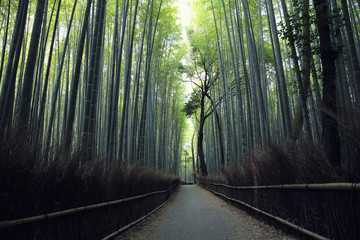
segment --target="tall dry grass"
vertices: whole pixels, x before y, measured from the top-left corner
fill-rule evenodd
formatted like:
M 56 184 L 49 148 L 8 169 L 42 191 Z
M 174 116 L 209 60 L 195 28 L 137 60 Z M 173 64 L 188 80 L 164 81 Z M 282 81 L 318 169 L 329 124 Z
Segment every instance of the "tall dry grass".
M 360 177 L 357 139 L 353 137 L 353 141 L 348 141 L 349 146 L 343 146 L 342 150 L 348 149 L 346 160 L 343 164 L 341 172 L 336 171 L 330 163 L 321 147 L 303 141 L 295 145 L 270 145 L 266 151 L 255 150 L 239 163 L 226 167 L 224 171 L 207 177 L 199 177 L 201 181 L 223 183 L 234 186 L 253 186 L 287 184 L 343 182 L 360 182 Z M 324 190 L 284 190 L 280 189 L 266 190 L 241 190 L 231 189 L 204 183 L 207 187 L 230 197 L 247 203 L 273 215 L 280 217 L 316 233 L 332 239 L 357 239 L 360 234 L 359 226 L 360 222 L 360 193 L 356 191 Z M 349 132 L 342 135 L 349 137 Z
M 9 137 L 2 141 L 0 147 L 0 221 L 28 217 L 76 207 L 89 205 L 128 197 L 166 189 L 180 180 L 177 176 L 165 174 L 151 169 L 145 169 L 138 165 L 130 167 L 125 164 L 121 164 L 104 170 L 104 163 L 105 159 L 100 158 L 94 162 L 85 164 L 84 152 L 82 147 L 71 156 L 61 148 L 46 156 L 51 160 L 49 161 L 39 154 L 39 148 L 31 148 L 18 139 Z

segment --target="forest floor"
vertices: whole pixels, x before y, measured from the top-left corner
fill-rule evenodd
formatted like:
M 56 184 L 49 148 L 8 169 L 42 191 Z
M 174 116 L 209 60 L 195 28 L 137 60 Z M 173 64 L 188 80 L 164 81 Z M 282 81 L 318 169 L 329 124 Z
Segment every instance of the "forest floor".
M 153 240 L 182 240 L 189 239 L 200 240 L 204 239 L 215 240 L 235 239 L 239 240 L 246 239 L 277 239 L 292 240 L 296 238 L 287 235 L 280 231 L 250 216 L 245 212 L 236 208 L 209 192 L 196 185 L 181 185 L 173 197 L 165 206 L 137 225 L 117 237 L 116 240 L 126 240 L 131 239 L 142 240 L 146 239 Z

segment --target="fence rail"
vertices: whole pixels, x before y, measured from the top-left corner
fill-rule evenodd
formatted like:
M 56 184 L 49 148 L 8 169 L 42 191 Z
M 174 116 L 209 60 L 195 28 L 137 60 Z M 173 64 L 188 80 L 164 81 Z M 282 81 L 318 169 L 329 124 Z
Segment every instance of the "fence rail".
M 257 186 L 232 186 L 221 183 L 208 182 L 197 179 L 199 185 L 211 192 L 245 208 L 262 215 L 269 219 L 276 221 L 291 228 L 305 236 L 315 239 L 358 239 L 359 233 L 358 224 L 360 224 L 360 205 L 359 201 L 360 197 L 360 183 L 333 183 L 311 184 L 292 184 Z
M 111 206 L 126 202 L 132 201 L 138 199 L 145 198 L 149 196 L 167 192 L 171 189 L 177 185 L 178 184 L 174 184 L 166 190 L 153 192 L 145 194 L 127 198 L 96 204 L 80 207 L 65 210 L 36 216 L 25 218 L 8 221 L 1 221 L 0 224 L 0 229 L 4 229 L 29 223 L 37 222 L 47 220 L 45 219 L 50 219 L 77 213 L 90 210 L 95 209 Z
M 291 184 L 275 185 L 253 186 L 233 186 L 221 183 L 207 182 L 203 182 L 205 181 L 197 180 L 199 181 L 208 184 L 218 186 L 223 186 L 228 188 L 237 189 L 248 189 L 253 190 L 268 189 L 297 189 L 297 190 L 301 189 L 305 190 L 309 189 L 320 190 L 353 190 L 360 191 L 360 183 L 333 183 L 311 184 Z
M 168 200 L 167 200 L 159 206 L 153 210 L 149 213 L 129 224 L 114 232 L 102 239 L 103 240 L 109 240 L 115 237 L 121 233 L 125 231 L 143 220 L 152 214 L 156 211 L 163 207 L 173 196 L 175 192 L 173 192 L 171 196 L 170 196 Z
M 123 212 L 129 211 L 129 207 L 135 207 L 140 204 L 142 211 L 147 211 L 141 214 L 136 221 L 132 220 L 125 224 L 130 225 L 147 215 L 157 209 L 165 202 L 170 198 L 175 191 L 175 187 L 180 183 L 177 182 L 165 190 L 152 192 L 140 195 L 122 199 L 111 201 L 85 206 L 60 211 L 36 216 L 13 220 L 5 221 L 0 221 L 0 237 L 6 231 L 13 231 L 9 234 L 16 234 L 16 229 L 25 229 L 27 225 L 40 224 L 44 224 L 46 229 L 49 224 L 46 223 L 52 221 L 52 225 L 56 221 L 64 221 L 62 220 L 57 220 L 62 217 L 69 218 L 77 218 L 82 214 L 93 212 L 93 210 L 97 210 L 97 212 L 102 209 L 106 210 L 116 208 L 121 205 L 120 209 L 124 206 L 121 204 L 126 204 L 125 211 L 119 211 L 125 213 Z M 143 202 L 148 198 L 152 199 L 156 198 L 157 200 L 150 205 L 153 205 L 158 202 L 160 203 L 155 207 L 143 207 Z M 120 228 L 124 228 L 124 225 L 118 225 L 116 229 L 111 229 L 111 232 L 107 232 L 105 236 L 116 230 Z M 76 230 L 77 226 L 70 226 Z M 80 239 L 87 239 L 87 237 L 80 237 Z M 118 219 L 122 217 L 121 215 L 118 215 Z M 102 221 L 104 219 L 98 219 L 98 221 Z M 37 227 L 38 230 L 42 227 Z M 145 210 L 149 208 L 149 211 Z M 49 230 L 45 230 L 46 233 Z M 22 239 L 21 237 L 18 239 Z

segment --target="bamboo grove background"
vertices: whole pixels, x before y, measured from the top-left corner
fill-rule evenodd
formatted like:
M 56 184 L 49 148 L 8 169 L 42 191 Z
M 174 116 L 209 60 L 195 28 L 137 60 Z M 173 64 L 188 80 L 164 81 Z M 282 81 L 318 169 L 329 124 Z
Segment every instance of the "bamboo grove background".
M 193 141 L 192 154 L 204 175 L 218 170 L 231 163 L 240 163 L 252 149 L 266 150 L 270 143 L 277 144 L 306 141 L 323 147 L 331 163 L 337 168 L 357 169 L 359 149 L 358 127 L 360 82 L 359 49 L 359 1 L 343 0 L 288 1 L 262 0 L 257 1 L 235 0 L 194 1 L 193 7 L 195 11 L 191 26 L 187 30 L 188 46 L 182 42 L 180 24 L 177 20 L 175 0 L 48 1 L 44 0 L 32 1 L 2 1 L 0 15 L 1 56 L 0 135 L 4 142 L 10 136 L 19 140 L 19 144 L 37 148 L 45 164 L 53 161 L 51 153 L 60 147 L 71 155 L 82 143 L 86 145 L 87 163 L 104 156 L 106 169 L 122 161 L 158 168 L 168 172 L 179 173 L 179 164 L 184 143 L 185 115 L 193 116 L 197 133 Z M 193 91 L 185 104 L 183 80 L 193 82 Z M 321 42 L 324 29 L 329 32 L 327 48 Z M 334 60 L 334 65 L 324 64 L 326 58 Z M 329 99 L 325 91 L 334 93 Z M 339 151 L 331 147 L 340 145 Z
M 196 116 L 198 136 L 203 135 L 203 146 L 197 143 L 197 149 L 204 152 L 203 158 L 198 153 L 199 165 L 198 170 L 205 174 L 221 170 L 224 166 L 236 164 L 241 166 L 246 160 L 246 156 L 256 148 L 258 158 L 274 144 L 294 152 L 314 150 L 309 144 L 320 147 L 321 151 L 313 151 L 323 160 L 331 163 L 337 173 L 355 173 L 359 167 L 358 115 L 359 109 L 359 42 L 359 1 L 310 1 L 262 0 L 256 1 L 236 0 L 232 1 L 220 0 L 194 2 L 195 22 L 188 32 L 191 49 L 192 68 L 187 71 L 194 84 L 194 90 L 184 109 L 188 116 Z M 308 149 L 301 143 L 306 142 Z M 201 158 L 206 160 L 201 164 Z M 301 163 L 297 168 L 302 168 Z
M 50 156 L 44 163 L 52 160 L 50 152 L 61 147 L 70 153 L 85 142 L 87 150 L 87 158 L 89 162 L 101 156 L 106 158 L 105 164 L 107 168 L 123 160 L 131 164 L 139 162 L 143 165 L 176 173 L 178 166 L 177 160 L 181 153 L 180 148 L 185 118 L 179 107 L 183 101 L 179 69 L 180 61 L 185 52 L 180 42 L 180 28 L 176 21 L 175 10 L 170 1 L 75 1 L 35 1 L 1 1 L 1 37 L 2 41 L 1 60 L 1 137 L 12 136 L 23 137 L 20 142 L 39 149 L 39 156 L 43 154 Z

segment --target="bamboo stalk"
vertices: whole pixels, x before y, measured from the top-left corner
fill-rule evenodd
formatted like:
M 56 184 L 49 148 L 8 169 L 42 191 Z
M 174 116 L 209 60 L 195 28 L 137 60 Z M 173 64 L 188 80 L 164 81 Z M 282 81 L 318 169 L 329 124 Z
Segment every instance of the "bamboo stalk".
M 359 191 L 360 189 L 360 183 L 329 183 L 301 184 L 289 184 L 275 185 L 253 186 L 232 186 L 220 183 L 206 182 L 199 180 L 198 181 L 200 182 L 212 185 L 218 186 L 222 186 L 233 189 L 253 190 L 268 189 L 293 189 L 306 190 L 310 189 L 315 190 L 350 190 Z
M 166 190 L 158 191 L 145 194 L 127 198 L 112 201 L 96 204 L 69 209 L 52 213 L 36 216 L 25 218 L 8 221 L 1 221 L 0 224 L 0 229 L 6 229 L 12 227 L 26 224 L 30 223 L 39 222 L 47 219 L 51 219 L 63 216 L 77 213 L 95 209 L 102 208 L 108 206 L 113 206 L 122 203 L 132 201 L 134 200 L 144 198 L 153 195 L 164 193 L 169 191 L 179 183 L 175 183 L 175 184 L 171 186 Z
M 207 190 L 228 200 L 239 203 L 242 205 L 247 207 L 270 218 L 288 226 L 289 227 L 294 229 L 314 239 L 323 240 L 328 240 L 328 238 L 327 238 L 315 233 L 296 225 L 281 218 L 270 214 L 252 206 L 246 203 L 236 199 L 228 197 L 225 195 L 217 192 L 213 190 L 209 189 L 205 187 L 200 184 L 200 186 L 201 186 Z M 203 182 L 204 183 L 205 182 L 201 181 L 199 182 Z M 226 184 L 221 184 L 224 185 Z

